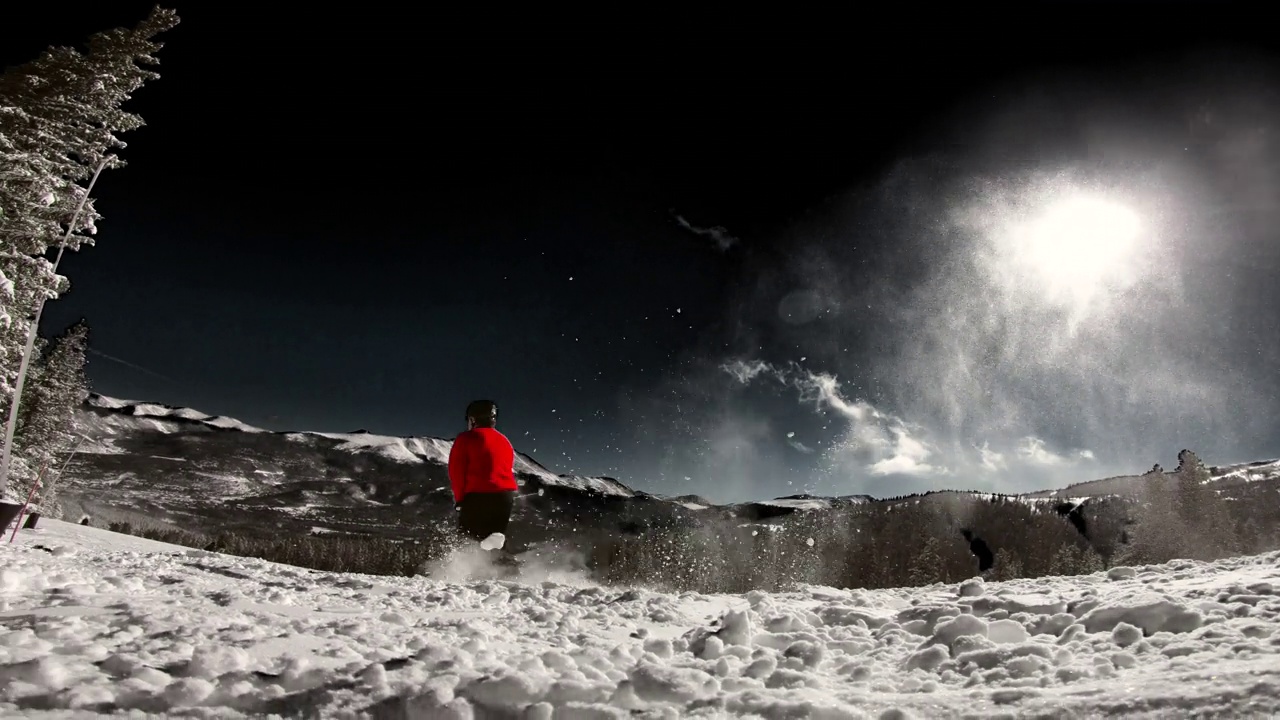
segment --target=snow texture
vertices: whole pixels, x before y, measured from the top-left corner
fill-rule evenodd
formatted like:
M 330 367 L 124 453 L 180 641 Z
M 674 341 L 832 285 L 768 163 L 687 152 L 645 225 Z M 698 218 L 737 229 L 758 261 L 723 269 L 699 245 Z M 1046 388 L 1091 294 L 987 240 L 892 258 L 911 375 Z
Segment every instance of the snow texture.
M 1079 577 L 961 584 L 873 591 L 810 587 L 794 592 L 718 596 L 603 587 L 534 572 L 520 582 L 379 577 L 325 573 L 172 546 L 97 529 L 45 520 L 37 531 L 21 531 L 0 574 L 0 713 L 11 717 L 71 717 L 120 709 L 174 716 L 232 717 L 280 714 L 331 717 L 640 717 L 887 718 L 1268 715 L 1280 711 L 1280 552 L 1205 563 L 1187 561 Z

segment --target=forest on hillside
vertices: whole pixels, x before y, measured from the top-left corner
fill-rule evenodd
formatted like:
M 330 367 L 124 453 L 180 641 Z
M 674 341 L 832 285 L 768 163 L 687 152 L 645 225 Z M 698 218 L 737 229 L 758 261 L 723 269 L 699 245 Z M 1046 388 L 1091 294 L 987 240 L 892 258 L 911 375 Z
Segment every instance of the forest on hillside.
M 1155 468 L 1143 476 L 1131 496 L 1110 496 L 1079 503 L 1030 502 L 1015 496 L 984 496 L 962 493 L 936 493 L 798 512 L 754 523 L 726 514 L 694 514 L 685 521 L 627 533 L 596 530 L 566 536 L 552 552 L 603 583 L 684 591 L 741 593 L 753 590 L 782 590 L 805 584 L 847 588 L 881 588 L 958 582 L 979 575 L 995 580 L 1089 573 L 1120 565 L 1152 564 L 1180 558 L 1202 561 L 1280 549 L 1280 503 L 1275 501 L 1276 482 L 1268 481 L 1235 486 L 1229 495 L 1221 492 L 1194 454 L 1184 450 L 1174 474 Z M 413 540 L 347 535 L 252 537 L 234 533 L 206 534 L 106 518 L 111 529 L 180 544 L 334 572 L 411 575 L 448 553 L 458 542 L 444 523 L 429 525 Z

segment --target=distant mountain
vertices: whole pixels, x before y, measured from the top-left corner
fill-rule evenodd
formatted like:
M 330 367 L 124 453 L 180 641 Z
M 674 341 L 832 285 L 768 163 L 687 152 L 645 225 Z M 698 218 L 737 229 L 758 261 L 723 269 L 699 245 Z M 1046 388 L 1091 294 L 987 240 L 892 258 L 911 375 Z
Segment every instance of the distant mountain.
M 1219 467 L 1215 466 L 1210 467 L 1211 481 L 1220 492 L 1228 492 L 1238 487 L 1252 483 L 1275 480 L 1280 477 L 1280 460 L 1265 460 Z M 1132 495 L 1140 485 L 1140 475 L 1125 475 L 1095 480 L 1074 484 L 1060 490 L 1044 490 L 1023 494 L 1027 498 L 1094 497 L 1116 495 Z M 1166 476 L 1173 478 L 1174 473 L 1166 471 Z
M 353 532 L 411 536 L 424 525 L 449 518 L 454 508 L 446 469 L 451 439 L 383 436 L 361 431 L 347 433 L 267 431 L 230 418 L 162 404 L 130 401 L 92 394 L 76 417 L 78 431 L 86 438 L 70 463 L 60 487 L 65 504 L 92 514 L 101 510 L 127 511 L 205 531 L 225 530 L 250 533 Z M 555 474 L 524 453 L 517 453 L 515 468 L 522 495 L 516 518 L 539 530 L 535 535 L 555 535 L 564 526 L 639 528 L 670 521 L 691 510 L 682 503 L 636 491 L 612 478 Z
M 129 514 L 205 532 L 232 531 L 251 534 L 368 533 L 412 539 L 427 525 L 452 521 L 453 503 L 447 475 L 449 438 L 379 436 L 362 430 L 347 433 L 266 431 L 233 419 L 186 408 L 117 399 L 92 394 L 76 417 L 78 430 L 85 438 L 60 484 L 67 509 L 102 516 Z M 515 517 L 520 543 L 544 541 L 587 530 L 632 535 L 673 524 L 733 520 L 743 523 L 766 523 L 797 513 L 825 512 L 861 503 L 946 502 L 949 497 L 984 494 L 950 491 L 878 500 L 865 495 L 830 498 L 801 495 L 721 506 L 697 496 L 666 497 L 636 490 L 613 478 L 557 474 L 522 452 L 517 454 L 515 470 L 521 489 Z M 1066 514 L 1101 496 L 1134 494 L 1138 476 L 1122 476 L 1013 497 Z M 1224 489 L 1262 482 L 1280 485 L 1280 460 L 1213 468 L 1213 477 Z

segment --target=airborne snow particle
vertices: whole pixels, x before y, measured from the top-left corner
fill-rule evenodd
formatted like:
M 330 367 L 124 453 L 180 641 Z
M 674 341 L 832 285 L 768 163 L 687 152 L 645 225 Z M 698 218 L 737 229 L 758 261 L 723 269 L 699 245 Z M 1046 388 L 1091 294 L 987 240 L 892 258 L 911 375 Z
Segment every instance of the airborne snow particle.
M 788 438 L 792 438 L 795 436 L 795 432 L 791 431 L 786 433 L 786 437 Z

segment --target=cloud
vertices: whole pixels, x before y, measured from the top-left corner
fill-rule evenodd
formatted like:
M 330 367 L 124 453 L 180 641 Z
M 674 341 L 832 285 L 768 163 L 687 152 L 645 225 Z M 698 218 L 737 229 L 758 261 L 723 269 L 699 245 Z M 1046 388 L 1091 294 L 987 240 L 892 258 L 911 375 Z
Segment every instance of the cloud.
M 990 472 L 997 472 L 1007 468 L 1007 463 L 1003 454 L 991 449 L 988 443 L 985 442 L 978 450 L 980 457 L 980 466 L 984 469 Z
M 1080 460 L 1094 460 L 1094 455 L 1092 451 L 1085 449 L 1075 450 L 1065 455 L 1053 452 L 1047 448 L 1044 440 L 1033 436 L 1028 436 L 1023 438 L 1016 451 L 1018 456 L 1028 464 L 1046 467 L 1055 467 L 1073 464 Z
M 696 234 L 711 237 L 720 251 L 726 251 L 738 243 L 739 239 L 730 235 L 725 227 L 719 226 L 707 228 L 695 226 L 688 222 L 683 216 L 673 213 L 676 220 L 682 227 Z
M 928 463 L 928 458 L 935 453 L 925 443 L 911 436 L 903 426 L 890 428 L 894 438 L 891 455 L 874 463 L 867 468 L 870 473 L 877 476 L 898 475 L 926 476 L 948 474 L 947 469 Z
M 861 422 L 873 419 L 879 420 L 884 418 L 874 407 L 864 401 L 849 402 L 840 392 L 840 384 L 834 375 L 796 369 L 791 383 L 801 392 L 801 400 L 815 403 L 819 407 L 829 407 L 855 422 Z
M 881 409 L 866 400 L 847 397 L 837 376 L 808 370 L 795 362 L 780 366 L 757 360 L 738 359 L 723 363 L 720 369 L 743 385 L 765 380 L 795 391 L 799 402 L 822 414 L 832 413 L 846 422 L 822 453 L 822 465 L 837 484 L 872 478 L 924 479 L 959 476 L 980 486 L 996 487 L 1008 479 L 1024 481 L 1045 471 L 1070 473 L 1083 463 L 1095 461 L 1092 450 L 1054 448 L 1043 438 L 1028 434 L 1013 442 L 984 442 L 981 446 L 941 440 L 937 431 Z M 801 452 L 819 452 L 795 440 L 793 432 L 788 432 L 787 444 Z M 897 490 L 905 490 L 901 482 L 896 483 Z M 928 489 L 928 485 L 911 489 Z
M 850 400 L 841 391 L 841 384 L 834 375 L 809 371 L 794 363 L 782 368 L 760 361 L 733 360 L 722 365 L 722 369 L 741 383 L 747 384 L 762 376 L 773 379 L 796 390 L 800 402 L 810 404 L 819 412 L 834 411 L 849 423 L 843 434 L 825 453 L 828 467 L 834 472 L 845 474 L 857 470 L 876 476 L 903 475 L 922 477 L 948 474 L 947 468 L 930 461 L 936 454 L 936 449 L 901 419 L 883 412 L 864 400 Z M 813 452 L 810 448 L 794 441 L 789 433 L 788 444 L 803 452 Z

